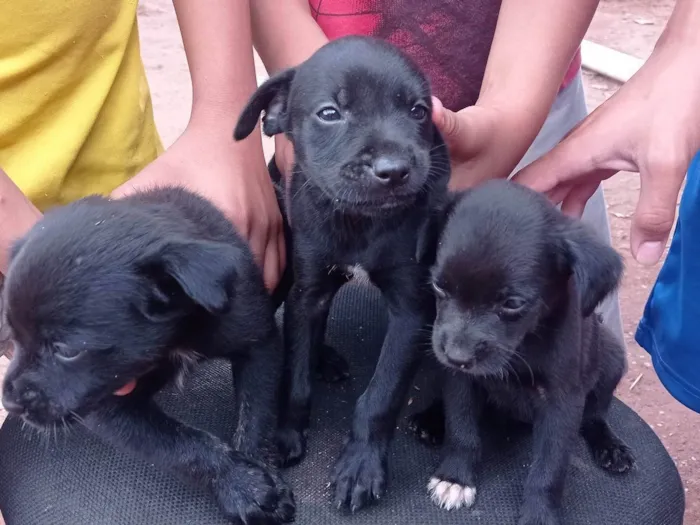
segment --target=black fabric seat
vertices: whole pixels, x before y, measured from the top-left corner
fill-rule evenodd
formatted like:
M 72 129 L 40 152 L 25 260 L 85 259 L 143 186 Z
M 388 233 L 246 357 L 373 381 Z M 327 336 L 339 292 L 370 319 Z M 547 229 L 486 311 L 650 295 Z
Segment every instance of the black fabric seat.
M 529 435 L 492 430 L 484 439 L 486 447 L 479 479 L 479 493 L 474 509 L 448 513 L 433 506 L 426 494 L 426 484 L 438 460 L 438 452 L 419 445 L 405 429 L 406 421 L 402 418 L 391 453 L 389 494 L 375 506 L 354 516 L 335 511 L 327 484 L 330 471 L 348 430 L 355 399 L 369 381 L 385 329 L 386 316 L 380 296 L 373 290 L 347 285 L 336 300 L 329 322 L 328 341 L 350 359 L 353 379 L 341 385 L 318 385 L 308 459 L 299 466 L 285 473 L 295 490 L 298 507 L 297 523 L 304 525 L 354 524 L 359 525 L 505 525 L 516 524 L 523 483 L 529 464 Z M 209 494 L 198 492 L 148 464 L 122 454 L 97 441 L 76 426 L 68 436 L 49 441 L 30 430 L 23 431 L 19 421 L 9 418 L 0 431 L 0 506 L 8 525 L 225 525 Z M 652 430 L 630 409 L 616 401 L 611 412 L 611 424 L 635 451 L 639 466 L 627 477 L 611 476 L 595 466 L 582 441 L 572 461 L 565 497 L 564 525 L 682 525 L 685 493 L 673 462 Z M 232 435 L 234 425 L 230 373 L 222 362 L 203 365 L 187 382 L 186 394 L 164 392 L 159 400 L 168 411 L 197 426 L 224 437 Z M 413 387 L 409 412 L 419 405 L 420 387 Z

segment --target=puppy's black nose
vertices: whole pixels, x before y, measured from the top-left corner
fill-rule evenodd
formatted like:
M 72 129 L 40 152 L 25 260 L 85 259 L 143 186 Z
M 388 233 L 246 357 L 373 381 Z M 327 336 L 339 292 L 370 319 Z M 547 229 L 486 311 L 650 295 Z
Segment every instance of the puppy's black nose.
M 376 180 L 382 184 L 388 186 L 397 186 L 405 183 L 408 179 L 410 168 L 409 163 L 405 160 L 395 156 L 389 156 L 385 155 L 378 158 L 373 162 L 373 174 Z

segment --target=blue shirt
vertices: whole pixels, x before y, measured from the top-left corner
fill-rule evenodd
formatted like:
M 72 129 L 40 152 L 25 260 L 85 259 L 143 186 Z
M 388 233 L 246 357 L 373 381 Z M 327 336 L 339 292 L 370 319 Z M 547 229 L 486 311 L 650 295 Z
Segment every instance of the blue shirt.
M 668 255 L 650 295 L 636 334 L 637 341 L 651 355 L 656 372 L 667 390 L 679 401 L 696 412 L 700 412 L 700 153 L 690 165 L 686 184 L 681 201 L 678 221 Z

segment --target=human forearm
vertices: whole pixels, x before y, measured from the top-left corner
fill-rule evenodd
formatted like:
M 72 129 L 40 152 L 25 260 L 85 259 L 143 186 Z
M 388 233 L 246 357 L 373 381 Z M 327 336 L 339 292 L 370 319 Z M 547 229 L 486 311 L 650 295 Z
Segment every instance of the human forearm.
M 700 25 L 700 3 L 696 0 L 677 0 L 672 14 L 663 33 L 656 45 L 678 44 L 685 46 L 700 48 L 700 31 L 697 30 Z
M 518 117 L 520 130 L 533 138 L 544 121 L 560 87 L 562 80 L 589 25 L 599 0 L 542 0 L 533 3 L 520 0 L 503 0 L 479 99 L 479 104 L 496 107 Z
M 183 39 L 192 81 L 192 111 L 190 126 L 201 126 L 223 133 L 230 134 L 235 126 L 236 119 L 256 87 L 255 69 L 252 48 L 252 37 L 250 25 L 250 9 L 248 0 L 199 0 L 195 2 L 188 0 L 173 0 Z M 262 158 L 262 148 L 260 140 L 251 140 L 235 144 L 231 139 L 230 148 L 240 150 L 240 154 L 253 155 Z
M 286 68 L 295 66 L 304 61 L 327 42 L 327 38 L 312 16 L 309 7 L 308 0 L 255 0 L 251 3 L 253 35 L 255 46 L 267 69 L 271 74 Z
M 13 242 L 26 233 L 41 216 L 39 211 L 24 195 L 4 171 L 0 170 L 0 223 L 2 227 L 0 231 L 0 274 L 5 274 L 8 266 L 9 250 Z
M 545 121 L 572 60 L 589 24 L 598 0 L 540 0 L 536 2 L 524 2 L 520 0 L 503 0 L 479 98 L 475 106 L 465 108 L 455 114 L 437 105 L 434 114 L 434 121 L 441 131 L 450 149 L 452 164 L 451 186 L 456 189 L 468 188 L 486 179 L 507 177 L 525 155 Z

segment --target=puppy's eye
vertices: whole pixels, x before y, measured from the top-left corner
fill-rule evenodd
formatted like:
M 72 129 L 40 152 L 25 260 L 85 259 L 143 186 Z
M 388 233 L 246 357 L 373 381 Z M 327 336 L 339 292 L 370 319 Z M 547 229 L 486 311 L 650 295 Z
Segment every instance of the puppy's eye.
M 411 116 L 414 120 L 420 121 L 424 120 L 427 116 L 429 111 L 427 107 L 422 104 L 417 104 L 413 106 L 410 112 Z
M 339 111 L 335 108 L 329 106 L 322 109 L 317 113 L 319 119 L 325 122 L 335 122 L 341 120 L 341 115 Z
M 447 294 L 444 289 L 440 287 L 437 283 L 433 282 L 432 281 L 432 286 L 436 296 L 441 299 L 445 299 L 447 296 Z
M 526 300 L 520 297 L 512 296 L 507 298 L 502 302 L 501 307 L 502 313 L 508 316 L 516 316 L 520 314 L 527 304 Z
M 84 353 L 84 349 L 78 349 L 70 347 L 67 345 L 59 343 L 54 344 L 54 354 L 57 359 L 62 362 L 66 363 L 73 362 L 80 358 Z

